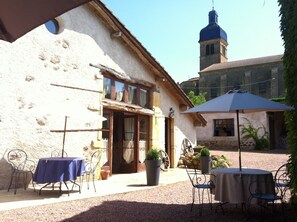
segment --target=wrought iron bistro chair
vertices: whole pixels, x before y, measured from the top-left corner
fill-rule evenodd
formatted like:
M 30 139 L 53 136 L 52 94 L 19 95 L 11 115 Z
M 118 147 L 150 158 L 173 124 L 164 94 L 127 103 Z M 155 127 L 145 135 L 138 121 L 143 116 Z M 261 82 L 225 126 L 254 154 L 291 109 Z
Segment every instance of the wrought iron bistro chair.
M 211 196 L 212 191 L 215 187 L 214 183 L 212 179 L 213 177 L 214 179 L 215 175 L 207 174 L 201 174 L 201 171 L 199 170 L 193 165 L 191 160 L 183 159 L 183 163 L 187 173 L 192 185 L 192 199 L 191 212 L 192 210 L 195 202 L 196 190 L 198 191 L 198 196 L 199 204 L 201 204 L 200 211 L 200 215 L 202 215 L 203 203 L 204 197 L 205 191 L 208 197 L 210 208 L 212 211 L 212 194 Z
M 90 177 L 92 177 L 94 189 L 96 193 L 95 179 L 96 175 L 95 174 L 100 162 L 101 156 L 102 151 L 95 151 L 91 156 L 90 160 L 86 163 L 85 170 L 83 177 L 85 177 L 87 182 L 87 187 L 89 190 L 89 185 Z
M 291 184 L 291 179 L 289 175 L 289 173 L 292 169 L 293 171 L 293 165 L 289 163 L 284 163 L 286 164 L 281 165 L 276 171 L 274 175 L 275 186 L 279 189 L 279 194 L 284 202 L 285 198 L 286 200 L 286 193 L 289 189 Z
M 55 151 L 54 149 L 51 153 L 51 157 L 62 157 L 62 150 L 55 149 Z M 63 151 L 63 157 L 68 157 L 68 155 L 66 151 Z
M 250 217 L 250 207 L 253 199 L 256 199 L 256 203 L 260 206 L 263 211 L 262 213 L 261 211 L 261 217 L 265 218 L 266 216 L 266 211 L 270 206 L 274 213 L 276 209 L 276 202 L 280 201 L 281 205 L 282 214 L 282 218 L 284 218 L 284 206 L 283 197 L 281 193 L 281 188 L 276 182 L 275 185 L 275 191 L 272 193 L 268 193 L 261 191 L 261 187 L 259 184 L 261 183 L 265 184 L 265 181 L 260 181 L 262 182 L 257 181 L 253 181 L 249 184 L 249 188 L 250 196 L 248 200 L 248 203 L 247 216 Z
M 10 190 L 13 183 L 14 185 L 14 190 L 15 188 L 14 194 L 16 194 L 18 185 L 19 184 L 21 183 L 21 178 L 25 190 L 26 190 L 28 181 L 28 175 L 30 175 L 32 180 L 33 177 L 33 173 L 36 165 L 34 161 L 28 159 L 27 153 L 23 150 L 19 149 L 13 149 L 8 152 L 7 159 L 7 160 L 11 165 L 12 169 L 10 183 L 9 182 L 8 193 Z M 32 184 L 35 192 L 35 187 L 33 181 L 32 182 Z

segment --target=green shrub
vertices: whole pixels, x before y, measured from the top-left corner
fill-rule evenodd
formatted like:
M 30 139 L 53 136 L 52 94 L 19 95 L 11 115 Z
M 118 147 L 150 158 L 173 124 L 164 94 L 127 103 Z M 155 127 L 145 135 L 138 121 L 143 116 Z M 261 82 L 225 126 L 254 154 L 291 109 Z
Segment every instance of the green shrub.
M 146 156 L 146 160 L 159 160 L 161 159 L 159 150 L 155 149 L 151 149 L 147 152 Z
M 200 152 L 201 156 L 210 156 L 210 153 L 209 148 L 205 147 L 203 147 Z

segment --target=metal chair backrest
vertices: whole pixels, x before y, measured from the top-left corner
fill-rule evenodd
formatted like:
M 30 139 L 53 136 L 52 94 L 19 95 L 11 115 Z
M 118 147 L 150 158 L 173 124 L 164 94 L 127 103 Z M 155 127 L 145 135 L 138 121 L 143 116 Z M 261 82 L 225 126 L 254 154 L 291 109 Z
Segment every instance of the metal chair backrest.
M 294 172 L 293 168 L 293 165 L 289 163 L 286 163 L 279 167 L 274 176 L 276 191 L 280 192 L 280 195 L 284 198 L 286 193 L 289 189 L 291 185 L 291 181 L 290 172 Z
M 8 152 L 7 160 L 12 166 L 15 170 L 17 170 L 21 171 L 26 170 L 27 155 L 25 151 L 20 149 L 13 149 Z
M 277 184 L 284 184 L 282 185 L 286 184 L 289 185 L 291 180 L 289 176 L 289 167 L 290 167 L 289 163 L 286 163 L 279 167 L 274 176 L 274 179 Z
M 192 164 L 191 160 L 188 160 L 184 159 L 183 161 L 186 171 L 191 182 L 193 187 L 199 188 L 202 187 L 206 188 L 211 189 L 215 187 L 213 179 L 215 178 L 215 175 L 211 174 L 202 174 L 200 170 L 193 164 Z
M 51 153 L 51 157 L 62 157 L 62 150 L 53 150 Z M 66 151 L 63 151 L 63 157 L 67 157 L 68 155 Z
M 188 176 L 194 188 L 197 183 L 197 175 L 199 170 L 196 168 L 195 167 L 190 161 L 191 160 L 183 159 L 183 163 L 184 167 L 186 170 Z
M 99 151 L 95 151 L 92 155 L 90 160 L 86 165 L 86 172 L 89 173 L 94 173 L 96 170 L 100 162 L 101 158 L 101 153 L 103 152 Z

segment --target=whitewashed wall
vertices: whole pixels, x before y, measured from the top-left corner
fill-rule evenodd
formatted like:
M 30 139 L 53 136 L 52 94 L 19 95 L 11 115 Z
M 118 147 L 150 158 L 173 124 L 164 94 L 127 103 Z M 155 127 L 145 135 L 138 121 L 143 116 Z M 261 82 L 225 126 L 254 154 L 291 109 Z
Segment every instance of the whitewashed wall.
M 164 122 L 166 117 L 170 116 L 169 115 L 169 109 L 172 107 L 175 111 L 174 115 L 175 113 L 174 121 L 175 119 L 174 138 L 174 153 L 176 158 L 175 159 L 174 166 L 178 166 L 177 165 L 181 151 L 182 143 L 183 139 L 187 138 L 191 141 L 193 145 L 196 145 L 196 128 L 200 133 L 200 127 L 194 127 L 193 120 L 190 116 L 186 114 L 182 114 L 179 108 L 179 104 L 173 96 L 167 92 L 165 88 L 161 88 L 160 93 L 161 91 L 161 110 L 163 111 L 164 117 Z M 165 138 L 165 129 L 159 133 L 163 133 L 162 134 L 161 138 Z M 165 142 L 166 141 L 162 141 L 163 147 Z
M 207 141 L 212 141 L 219 144 L 221 143 L 226 145 L 229 141 L 229 144 L 235 144 L 235 149 L 237 146 L 237 125 L 236 114 L 234 113 L 219 113 L 217 114 L 204 114 L 203 117 L 207 120 L 207 124 L 205 127 L 199 128 L 199 131 L 197 131 L 197 142 L 198 144 L 202 144 L 206 142 Z M 252 125 L 256 128 L 264 126 L 265 127 L 267 131 L 269 131 L 268 122 L 268 118 L 266 112 L 257 112 L 253 113 L 239 114 L 239 125 L 247 124 L 246 123 L 245 118 L 246 118 L 251 121 Z M 230 136 L 224 137 L 213 136 L 214 134 L 214 119 L 229 119 L 231 118 L 235 119 L 234 120 L 234 136 Z M 259 136 L 263 135 L 263 131 L 261 129 L 259 132 Z M 227 148 L 228 149 L 232 149 L 232 147 L 222 147 L 223 149 Z
M 1 82 L 0 127 L 1 134 L 0 139 L 0 189 L 6 189 L 8 185 L 8 178 L 10 174 L 10 168 L 6 160 L 7 150 L 14 148 L 21 148 L 28 152 L 30 158 L 36 161 L 39 157 L 49 156 L 52 150 L 62 148 L 63 134 L 50 132 L 50 130 L 63 130 L 65 114 L 61 106 L 51 105 L 61 101 L 68 100 L 80 104 L 81 108 L 96 107 L 100 110 L 101 93 L 77 90 L 52 86 L 51 84 L 64 85 L 98 91 L 102 91 L 102 77 L 97 69 L 88 64 L 102 64 L 124 74 L 148 81 L 155 82 L 154 78 L 140 61 L 117 39 L 111 39 L 109 30 L 99 21 L 97 16 L 91 14 L 87 7 L 82 6 L 64 14 L 58 18 L 62 30 L 57 36 L 48 32 L 43 24 L 11 44 L 0 40 L 0 78 Z M 190 138 L 194 143 L 195 137 L 191 121 L 188 116 L 180 116 L 178 110 L 178 104 L 167 91 L 161 88 L 162 102 L 161 115 L 167 115 L 170 107 L 175 108 L 176 128 L 176 149 L 179 153 L 181 141 L 185 136 Z M 82 156 L 84 148 L 97 138 L 97 132 L 66 133 L 65 149 L 69 156 Z M 78 129 L 88 127 L 89 120 L 76 121 L 76 117 L 71 116 L 68 120 L 68 129 Z M 164 138 L 165 127 L 163 123 L 160 127 L 160 138 Z M 165 144 L 161 139 L 160 143 Z

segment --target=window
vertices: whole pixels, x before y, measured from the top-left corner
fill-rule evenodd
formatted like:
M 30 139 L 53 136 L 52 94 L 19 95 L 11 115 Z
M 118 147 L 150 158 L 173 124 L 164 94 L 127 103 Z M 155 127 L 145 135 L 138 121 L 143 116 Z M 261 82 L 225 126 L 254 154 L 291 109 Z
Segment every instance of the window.
M 217 84 L 212 84 L 211 86 L 211 90 L 210 94 L 211 98 L 216 98 L 218 96 L 217 93 L 217 89 L 218 89 L 216 85 Z
M 206 55 L 209 55 L 210 53 L 210 46 L 208 45 L 206 45 Z
M 137 105 L 137 87 L 129 85 L 128 86 L 128 102 L 129 104 L 133 104 Z
M 259 85 L 259 93 L 261 94 L 265 94 L 266 92 L 266 82 L 260 82 Z
M 138 104 L 142 107 L 148 107 L 148 91 L 144 89 L 140 89 L 140 102 L 139 100 L 140 104 Z
M 120 101 L 120 102 L 124 101 L 124 96 L 125 88 L 124 83 L 116 81 L 115 82 L 115 99 L 116 101 Z
M 222 49 L 222 55 L 225 56 L 226 56 L 226 47 L 222 45 L 221 47 Z
M 112 99 L 111 98 L 111 79 L 104 77 L 103 84 L 104 84 L 103 89 L 103 94 L 104 98 Z
M 234 119 L 214 119 L 214 136 L 218 136 L 222 137 L 229 136 L 234 136 Z
M 211 45 L 206 45 L 206 55 L 210 55 L 214 54 L 214 44 L 209 44 Z
M 104 98 L 126 103 L 131 104 L 138 105 L 142 107 L 149 108 L 149 89 L 148 89 L 138 86 L 126 83 L 121 81 L 115 80 L 112 79 L 104 76 L 103 83 L 103 94 Z
M 210 54 L 214 54 L 214 44 L 211 44 L 210 47 L 211 47 L 210 50 Z
M 149 127 L 148 118 L 144 117 L 140 117 L 139 122 L 139 161 L 142 163 L 144 163 L 146 154 L 148 147 L 148 137 Z
M 52 19 L 48 21 L 45 23 L 45 25 L 48 31 L 52 33 L 53 34 L 58 34 L 59 32 L 59 24 L 57 20 L 56 19 Z

